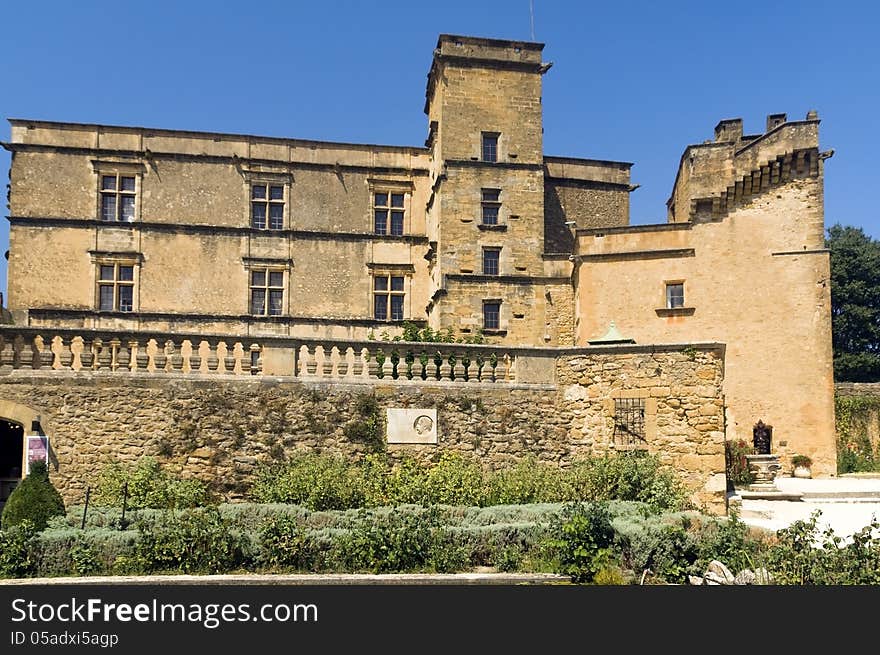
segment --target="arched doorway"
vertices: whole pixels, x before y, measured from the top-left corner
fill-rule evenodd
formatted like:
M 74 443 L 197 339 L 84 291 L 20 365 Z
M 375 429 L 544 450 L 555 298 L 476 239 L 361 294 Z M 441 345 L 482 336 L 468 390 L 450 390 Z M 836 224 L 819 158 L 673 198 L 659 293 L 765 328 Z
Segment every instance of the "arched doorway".
M 24 428 L 21 424 L 4 418 L 0 418 L 0 513 L 12 491 L 22 479 L 22 469 L 24 457 Z

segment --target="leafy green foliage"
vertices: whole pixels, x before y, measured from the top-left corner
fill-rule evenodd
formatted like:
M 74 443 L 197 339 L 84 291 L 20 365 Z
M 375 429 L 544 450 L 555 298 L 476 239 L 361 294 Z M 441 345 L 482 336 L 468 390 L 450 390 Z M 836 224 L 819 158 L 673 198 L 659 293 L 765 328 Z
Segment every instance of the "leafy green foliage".
M 147 456 L 142 458 L 134 465 L 125 465 L 119 462 L 113 462 L 107 465 L 101 470 L 92 498 L 95 505 L 121 507 L 123 502 L 123 494 L 127 484 L 126 507 L 132 509 L 148 508 L 165 509 L 191 508 L 208 504 L 211 500 L 207 485 L 200 480 L 180 478 L 163 468 L 155 458 Z
M 348 463 L 343 457 L 304 453 L 291 457 L 287 462 L 277 463 L 261 469 L 257 472 L 250 494 L 256 501 L 266 503 L 293 503 L 315 510 L 345 509 L 364 505 L 365 501 L 363 480 L 359 470 Z
M 577 461 L 568 469 L 527 459 L 509 468 L 496 471 L 484 471 L 478 459 L 452 452 L 444 452 L 436 463 L 426 464 L 407 457 L 395 461 L 382 454 L 371 454 L 358 463 L 347 461 L 340 457 L 308 453 L 259 469 L 250 494 L 255 501 L 272 503 L 283 502 L 300 504 L 312 510 L 341 509 L 407 504 L 431 505 L 437 504 L 487 506 L 497 504 L 591 500 L 631 500 L 648 503 L 657 511 L 682 509 L 687 506 L 687 492 L 671 470 L 662 466 L 655 456 L 610 455 Z
M 574 583 L 588 583 L 593 581 L 597 573 L 613 563 L 614 555 L 612 548 L 614 536 L 610 512 L 604 503 L 572 503 L 566 505 L 551 529 L 552 538 L 551 545 L 556 551 L 559 564 L 559 572 L 569 576 Z
M 725 441 L 725 453 L 726 473 L 728 484 L 735 485 L 750 485 L 754 480 L 754 475 L 749 471 L 748 462 L 746 456 L 755 452 L 753 447 L 748 445 L 743 439 L 733 441 Z
M 880 381 L 880 241 L 874 240 L 861 229 L 837 224 L 827 230 L 826 247 L 830 249 L 832 332 L 835 380 L 840 381 Z
M 837 440 L 838 473 L 865 472 L 876 471 L 880 466 L 880 452 L 875 452 L 869 434 L 869 422 L 873 413 L 880 411 L 880 398 L 869 396 L 835 396 L 835 413 Z
M 45 529 L 48 521 L 51 517 L 65 514 L 64 503 L 59 493 L 49 479 L 48 468 L 44 462 L 35 462 L 31 464 L 30 473 L 15 488 L 8 498 L 3 510 L 1 523 L 4 529 L 10 528 L 28 520 L 38 532 Z
M 35 566 L 34 545 L 38 532 L 31 521 L 23 520 L 13 527 L 3 529 L 0 533 L 0 577 L 23 577 L 29 575 Z
M 134 554 L 140 568 L 147 572 L 179 571 L 185 573 L 218 573 L 233 570 L 242 562 L 245 543 L 239 532 L 232 529 L 215 508 L 197 508 L 176 512 L 166 512 L 161 523 L 138 521 L 137 526 L 139 537 L 135 547 Z

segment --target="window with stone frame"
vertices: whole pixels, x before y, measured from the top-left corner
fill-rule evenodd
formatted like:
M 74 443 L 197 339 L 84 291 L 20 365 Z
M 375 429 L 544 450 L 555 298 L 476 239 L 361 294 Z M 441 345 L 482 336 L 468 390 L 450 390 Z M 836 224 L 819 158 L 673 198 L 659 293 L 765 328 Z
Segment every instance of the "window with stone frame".
M 136 175 L 124 173 L 103 172 L 99 175 L 100 187 L 99 193 L 100 197 L 100 217 L 102 221 L 111 222 L 133 222 L 136 216 L 137 188 L 138 184 Z
M 251 184 L 251 227 L 256 229 L 275 230 L 282 230 L 284 226 L 285 185 L 261 182 Z
M 501 205 L 500 197 L 501 189 L 494 189 L 485 188 L 481 190 L 481 223 L 484 225 L 498 225 Z
M 97 267 L 97 304 L 99 311 L 133 312 L 134 307 L 135 281 L 135 264 L 128 262 L 98 262 Z
M 404 232 L 406 193 L 399 191 L 378 190 L 373 192 L 373 230 L 375 234 L 379 234 L 395 236 L 402 236 Z
M 373 275 L 373 318 L 382 321 L 402 321 L 404 317 L 405 285 L 405 275 L 378 273 Z
M 667 282 L 665 286 L 666 298 L 666 308 L 671 309 L 684 308 L 684 283 L 681 281 L 676 281 L 674 282 Z
M 250 269 L 250 296 L 249 311 L 251 315 L 260 316 L 278 316 L 283 314 L 284 286 L 284 271 L 276 269 L 259 267 Z
M 496 330 L 500 329 L 500 318 L 501 300 L 485 300 L 483 303 L 483 330 Z
M 497 276 L 500 272 L 500 257 L 501 247 L 484 247 L 482 251 L 482 274 L 485 275 Z
M 500 134 L 495 132 L 481 132 L 481 160 L 485 162 L 498 162 L 498 142 Z

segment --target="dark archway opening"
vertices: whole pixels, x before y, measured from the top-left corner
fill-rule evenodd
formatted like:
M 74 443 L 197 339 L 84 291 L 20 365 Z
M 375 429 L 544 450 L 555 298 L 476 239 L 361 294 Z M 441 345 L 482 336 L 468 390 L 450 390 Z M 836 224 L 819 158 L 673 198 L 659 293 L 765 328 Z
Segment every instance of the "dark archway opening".
M 13 490 L 22 479 L 22 466 L 24 451 L 24 429 L 22 425 L 5 419 L 0 418 L 0 511 Z

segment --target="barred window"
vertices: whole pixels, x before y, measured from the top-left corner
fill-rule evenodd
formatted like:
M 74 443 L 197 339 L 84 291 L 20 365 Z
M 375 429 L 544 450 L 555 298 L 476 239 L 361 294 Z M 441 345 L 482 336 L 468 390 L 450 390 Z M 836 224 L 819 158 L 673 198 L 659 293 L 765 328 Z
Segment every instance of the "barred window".
M 614 421 L 613 441 L 616 446 L 646 446 L 645 421 L 645 398 L 616 398 L 614 402 Z
M 402 321 L 404 317 L 404 309 L 405 287 L 403 276 L 389 275 L 375 275 L 373 285 L 373 315 L 376 320 Z
M 276 316 L 282 314 L 284 289 L 284 271 L 261 268 L 250 270 L 250 314 L 258 316 Z
M 136 177 L 119 174 L 102 174 L 100 180 L 101 221 L 133 222 L 135 218 L 136 190 Z
M 254 184 L 251 188 L 251 227 L 258 229 L 281 230 L 284 224 L 284 185 Z
M 98 265 L 98 307 L 100 311 L 112 311 L 129 312 L 133 311 L 134 287 L 134 264 L 107 263 Z
M 378 192 L 373 194 L 374 234 L 389 234 L 395 236 L 400 236 L 404 234 L 405 193 L 387 192 Z

